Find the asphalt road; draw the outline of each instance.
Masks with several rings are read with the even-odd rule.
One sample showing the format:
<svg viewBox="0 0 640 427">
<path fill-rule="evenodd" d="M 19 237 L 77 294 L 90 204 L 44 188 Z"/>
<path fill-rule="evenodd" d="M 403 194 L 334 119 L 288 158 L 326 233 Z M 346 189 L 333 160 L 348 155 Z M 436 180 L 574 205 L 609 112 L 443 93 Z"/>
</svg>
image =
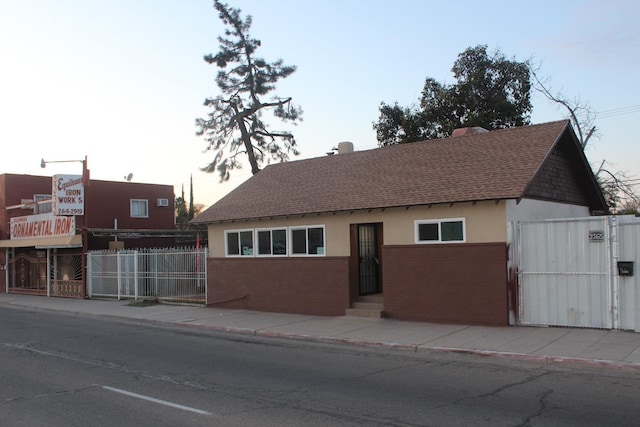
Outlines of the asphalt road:
<svg viewBox="0 0 640 427">
<path fill-rule="evenodd" d="M 346 426 L 351 425 L 454 426 L 638 425 L 640 421 L 640 372 L 598 368 L 547 366 L 471 356 L 418 353 L 231 335 L 190 329 L 160 327 L 147 324 L 0 307 L 0 424 L 6 426 Z"/>
</svg>

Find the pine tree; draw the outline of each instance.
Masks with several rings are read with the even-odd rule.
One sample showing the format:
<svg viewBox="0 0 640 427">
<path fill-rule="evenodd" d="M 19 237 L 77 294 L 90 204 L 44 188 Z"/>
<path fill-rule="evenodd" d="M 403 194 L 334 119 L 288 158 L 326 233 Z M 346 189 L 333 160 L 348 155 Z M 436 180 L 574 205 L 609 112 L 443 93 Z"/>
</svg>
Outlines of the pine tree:
<svg viewBox="0 0 640 427">
<path fill-rule="evenodd" d="M 216 82 L 221 94 L 215 97 L 205 99 L 204 105 L 212 109 L 207 118 L 196 118 L 197 135 L 203 136 L 207 144 L 206 150 L 215 152 L 213 159 L 203 170 L 207 172 L 218 171 L 221 181 L 229 180 L 231 170 L 242 167 L 242 156 L 247 156 L 253 174 L 258 173 L 263 162 L 288 160 L 290 154 L 299 155 L 293 134 L 288 131 L 271 131 L 263 118 L 263 114 L 268 111 L 272 112 L 274 117 L 283 121 L 295 124 L 301 119 L 302 110 L 297 106 L 293 105 L 291 96 L 284 98 L 276 96 L 266 103 L 263 98 L 274 90 L 276 82 L 291 75 L 297 67 L 284 65 L 281 59 L 271 63 L 255 55 L 261 41 L 250 37 L 249 31 L 252 23 L 251 15 L 243 19 L 240 14 L 240 9 L 235 9 L 216 0 L 214 6 L 226 28 L 224 36 L 218 37 L 220 51 L 215 55 L 209 54 L 204 57 L 205 61 L 218 67 Z"/>
</svg>

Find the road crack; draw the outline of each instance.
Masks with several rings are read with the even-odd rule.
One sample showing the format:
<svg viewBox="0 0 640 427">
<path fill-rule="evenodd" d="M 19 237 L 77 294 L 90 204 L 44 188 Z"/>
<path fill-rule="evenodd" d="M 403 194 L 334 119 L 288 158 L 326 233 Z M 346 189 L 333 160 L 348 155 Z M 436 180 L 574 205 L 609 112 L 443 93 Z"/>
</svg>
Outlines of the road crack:
<svg viewBox="0 0 640 427">
<path fill-rule="evenodd" d="M 88 385 L 72 389 L 64 390 L 59 390 L 48 393 L 44 393 L 31 396 L 17 396 L 6 398 L 1 402 L 8 403 L 19 402 L 34 399 L 40 399 L 49 397 L 54 396 L 61 396 L 69 394 L 73 394 L 87 390 L 94 389 L 101 386 L 97 384 Z"/>
<path fill-rule="evenodd" d="M 523 427 L 532 426 L 531 421 L 536 418 L 540 417 L 546 409 L 547 405 L 546 401 L 547 397 L 553 393 L 553 390 L 549 389 L 541 393 L 538 402 L 539 405 L 538 410 L 536 413 L 526 418 L 522 424 L 518 427 L 522 426 Z"/>
</svg>

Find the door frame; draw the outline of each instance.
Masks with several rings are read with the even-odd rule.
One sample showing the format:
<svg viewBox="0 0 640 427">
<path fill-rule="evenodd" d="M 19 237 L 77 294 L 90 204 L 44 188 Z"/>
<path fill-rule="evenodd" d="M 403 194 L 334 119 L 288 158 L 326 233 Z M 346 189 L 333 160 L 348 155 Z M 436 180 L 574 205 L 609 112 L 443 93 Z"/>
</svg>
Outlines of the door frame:
<svg viewBox="0 0 640 427">
<path fill-rule="evenodd" d="M 382 256 L 383 236 L 383 223 L 379 222 L 373 223 L 362 223 L 350 224 L 350 270 L 349 278 L 350 288 L 350 298 L 351 302 L 357 301 L 361 295 L 360 288 L 360 255 L 359 232 L 360 226 L 369 225 L 375 227 L 376 253 L 378 261 L 377 266 L 377 293 L 383 293 L 383 260 Z"/>
</svg>

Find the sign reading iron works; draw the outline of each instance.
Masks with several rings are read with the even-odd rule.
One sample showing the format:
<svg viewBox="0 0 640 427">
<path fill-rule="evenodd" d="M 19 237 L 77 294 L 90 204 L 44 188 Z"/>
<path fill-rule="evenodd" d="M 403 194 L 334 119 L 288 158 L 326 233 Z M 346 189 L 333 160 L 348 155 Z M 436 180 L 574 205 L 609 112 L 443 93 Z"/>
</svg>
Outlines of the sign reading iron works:
<svg viewBox="0 0 640 427">
<path fill-rule="evenodd" d="M 56 215 L 84 215 L 84 201 L 85 197 L 82 176 L 78 175 L 54 175 L 52 182 L 52 212 Z"/>
<path fill-rule="evenodd" d="M 75 217 L 71 216 L 56 216 L 50 213 L 45 214 L 10 218 L 10 240 L 46 237 L 66 236 L 75 234 Z"/>
</svg>

